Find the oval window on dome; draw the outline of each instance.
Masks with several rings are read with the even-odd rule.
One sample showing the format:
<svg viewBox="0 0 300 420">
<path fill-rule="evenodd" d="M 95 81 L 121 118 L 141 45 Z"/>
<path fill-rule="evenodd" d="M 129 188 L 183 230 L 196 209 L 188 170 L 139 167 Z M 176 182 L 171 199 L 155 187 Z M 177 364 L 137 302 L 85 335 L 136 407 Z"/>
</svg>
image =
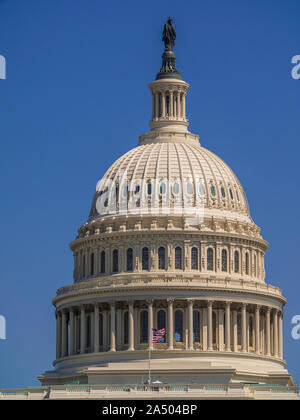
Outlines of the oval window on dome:
<svg viewBox="0 0 300 420">
<path fill-rule="evenodd" d="M 238 192 L 236 190 L 236 193 L 238 201 L 240 201 Z"/>
<path fill-rule="evenodd" d="M 233 200 L 234 196 L 233 198 L 233 194 L 232 189 L 229 189 L 231 199 Z"/>
<path fill-rule="evenodd" d="M 173 192 L 174 194 L 178 194 L 180 190 L 180 189 L 179 185 L 176 181 L 173 186 Z"/>
<path fill-rule="evenodd" d="M 151 195 L 152 193 L 152 185 L 153 184 L 149 183 L 147 185 L 147 191 L 148 195 Z"/>
<path fill-rule="evenodd" d="M 135 194 L 137 195 L 138 194 L 140 190 L 140 186 L 138 185 L 136 185 L 135 188 Z"/>
<path fill-rule="evenodd" d="M 187 194 L 191 195 L 193 192 L 193 187 L 191 182 L 188 182 L 186 186 L 186 190 Z"/>
<path fill-rule="evenodd" d="M 205 192 L 204 186 L 201 182 L 199 185 L 199 194 L 202 196 L 204 196 Z"/>
<path fill-rule="evenodd" d="M 221 194 L 224 199 L 226 196 L 225 190 L 223 186 L 221 188 Z"/>
<path fill-rule="evenodd" d="M 160 194 L 165 194 L 166 190 L 166 184 L 165 183 L 161 183 L 160 186 Z"/>
<path fill-rule="evenodd" d="M 215 186 L 213 184 L 211 187 L 211 192 L 212 196 L 215 196 L 216 194 Z"/>
</svg>

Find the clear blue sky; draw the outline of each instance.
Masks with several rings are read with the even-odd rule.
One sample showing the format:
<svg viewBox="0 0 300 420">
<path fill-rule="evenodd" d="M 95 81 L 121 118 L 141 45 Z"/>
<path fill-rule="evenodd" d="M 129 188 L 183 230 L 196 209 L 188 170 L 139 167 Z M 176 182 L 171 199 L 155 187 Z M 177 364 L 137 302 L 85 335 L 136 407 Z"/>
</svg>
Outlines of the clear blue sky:
<svg viewBox="0 0 300 420">
<path fill-rule="evenodd" d="M 151 99 L 147 84 L 153 81 L 160 65 L 162 51 L 161 32 L 166 18 L 171 14 L 177 32 L 176 53 L 178 67 L 185 81 L 191 84 L 187 102 L 187 113 L 191 122 L 190 131 L 200 134 L 201 143 L 222 157 L 235 171 L 247 193 L 252 215 L 270 246 L 266 259 L 267 281 L 282 288 L 288 300 L 285 312 L 285 356 L 289 368 L 300 385 L 300 368 L 298 360 L 300 341 L 291 340 L 291 316 L 300 313 L 299 242 L 300 230 L 298 219 L 300 206 L 299 185 L 300 82 L 291 78 L 291 57 L 300 53 L 300 0 L 190 0 L 185 2 L 176 0 L 127 1 L 73 0 L 0 0 L 0 53 L 7 59 L 7 80 L 0 80 L 0 102 L 1 274 L 0 313 L 7 318 L 7 341 L 0 340 L 0 387 L 18 387 L 37 384 L 36 376 L 50 367 L 55 355 L 55 317 L 51 301 L 58 287 L 72 282 L 72 255 L 67 245 L 75 237 L 77 229 L 87 218 L 96 182 L 115 159 L 137 144 L 137 136 L 147 131 L 151 110 Z"/>
</svg>

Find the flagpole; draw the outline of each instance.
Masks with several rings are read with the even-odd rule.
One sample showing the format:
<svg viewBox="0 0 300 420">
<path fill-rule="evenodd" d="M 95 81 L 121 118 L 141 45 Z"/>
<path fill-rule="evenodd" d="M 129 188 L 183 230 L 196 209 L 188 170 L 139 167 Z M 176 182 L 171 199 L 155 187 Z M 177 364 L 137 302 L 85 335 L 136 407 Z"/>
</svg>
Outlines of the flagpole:
<svg viewBox="0 0 300 420">
<path fill-rule="evenodd" d="M 151 382 L 151 366 L 150 368 L 151 364 L 150 366 L 151 361 L 150 356 L 151 358 L 151 348 L 149 345 L 149 375 L 148 382 L 150 386 Z"/>
</svg>

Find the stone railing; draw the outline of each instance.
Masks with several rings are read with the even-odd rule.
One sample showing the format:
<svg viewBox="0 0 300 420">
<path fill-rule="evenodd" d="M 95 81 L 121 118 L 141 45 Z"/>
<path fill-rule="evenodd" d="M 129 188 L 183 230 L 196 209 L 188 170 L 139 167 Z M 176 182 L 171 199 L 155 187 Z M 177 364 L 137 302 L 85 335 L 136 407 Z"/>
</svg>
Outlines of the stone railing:
<svg viewBox="0 0 300 420">
<path fill-rule="evenodd" d="M 167 398 L 172 399 L 226 399 L 230 398 L 241 399 L 293 399 L 300 400 L 300 387 L 291 387 L 283 385 L 247 384 L 172 384 L 152 383 L 152 384 L 104 385 L 74 385 L 70 384 L 66 385 L 54 385 L 47 387 L 30 387 L 23 389 L 0 389 L 0 400 L 39 399 L 96 399 L 100 398 L 111 399 L 145 399 L 150 398 L 163 399 Z"/>
</svg>

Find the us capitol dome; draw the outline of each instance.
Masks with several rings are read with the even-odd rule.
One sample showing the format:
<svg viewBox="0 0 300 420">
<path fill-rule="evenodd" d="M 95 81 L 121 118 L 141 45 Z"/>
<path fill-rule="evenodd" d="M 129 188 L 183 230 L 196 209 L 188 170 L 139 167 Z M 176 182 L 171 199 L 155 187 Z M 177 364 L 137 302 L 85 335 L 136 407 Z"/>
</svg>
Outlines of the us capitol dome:
<svg viewBox="0 0 300 420">
<path fill-rule="evenodd" d="M 177 385 L 210 384 L 269 384 L 295 385 L 283 358 L 283 308 L 286 302 L 280 289 L 265 281 L 264 257 L 269 244 L 261 237 L 260 228 L 252 221 L 245 192 L 234 172 L 222 159 L 201 145 L 198 136 L 189 132 L 186 114 L 186 97 L 189 86 L 182 78 L 175 65 L 174 42 L 168 31 L 173 24 L 169 21 L 164 31 L 165 50 L 162 57 L 162 66 L 154 81 L 149 85 L 152 97 L 152 115 L 149 132 L 140 136 L 137 146 L 119 158 L 105 173 L 98 184 L 86 223 L 79 227 L 77 236 L 70 246 L 74 256 L 74 282 L 59 289 L 53 301 L 56 311 L 56 357 L 53 370 L 45 372 L 39 378 L 43 385 L 85 384 L 90 385 L 125 385 L 146 383 L 151 374 L 151 381 Z M 152 330 L 166 330 L 161 339 L 155 342 Z"/>
</svg>

